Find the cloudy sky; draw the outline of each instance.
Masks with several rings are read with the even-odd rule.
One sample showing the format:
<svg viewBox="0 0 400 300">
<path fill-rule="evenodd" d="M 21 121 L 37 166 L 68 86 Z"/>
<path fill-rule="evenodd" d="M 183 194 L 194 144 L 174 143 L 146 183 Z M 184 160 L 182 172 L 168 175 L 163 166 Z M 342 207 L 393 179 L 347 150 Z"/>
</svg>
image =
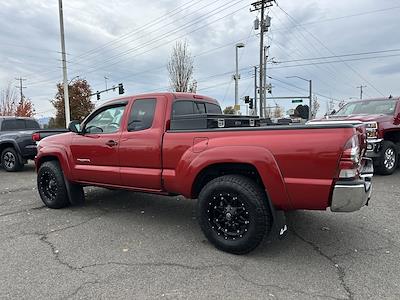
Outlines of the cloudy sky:
<svg viewBox="0 0 400 300">
<path fill-rule="evenodd" d="M 241 78 L 239 88 L 239 96 L 254 95 L 253 66 L 259 63 L 258 44 L 259 37 L 252 24 L 258 13 L 249 11 L 252 0 L 162 0 L 158 1 L 138 0 L 90 0 L 84 1 L 64 0 L 64 16 L 69 80 L 77 76 L 87 79 L 94 91 L 105 89 L 105 75 L 109 86 L 123 82 L 126 94 L 135 94 L 150 91 L 163 91 L 168 89 L 168 76 L 165 66 L 174 43 L 178 40 L 187 40 L 195 62 L 194 78 L 198 81 L 198 92 L 217 98 L 223 107 L 234 104 L 234 84 L 232 78 L 235 66 L 235 43 L 244 42 L 247 46 L 240 50 L 240 60 Z M 270 45 L 268 72 L 273 89 L 272 96 L 287 96 L 308 95 L 307 82 L 288 76 L 298 76 L 313 80 L 314 91 L 321 103 L 321 112 L 325 111 L 327 102 L 359 97 L 357 86 L 364 85 L 364 97 L 377 97 L 400 94 L 400 18 L 400 4 L 398 0 L 373 1 L 369 0 L 324 0 L 286 1 L 279 0 L 268 12 L 272 19 L 270 31 L 267 38 Z M 0 89 L 10 81 L 16 84 L 15 77 L 26 77 L 24 94 L 33 100 L 38 117 L 51 116 L 54 112 L 49 101 L 56 94 L 56 83 L 62 81 L 58 7 L 58 1 L 22 0 L 12 1 L 0 0 Z M 116 91 L 103 94 L 98 104 L 117 96 Z M 295 106 L 288 100 L 276 100 L 287 109 Z"/>
</svg>

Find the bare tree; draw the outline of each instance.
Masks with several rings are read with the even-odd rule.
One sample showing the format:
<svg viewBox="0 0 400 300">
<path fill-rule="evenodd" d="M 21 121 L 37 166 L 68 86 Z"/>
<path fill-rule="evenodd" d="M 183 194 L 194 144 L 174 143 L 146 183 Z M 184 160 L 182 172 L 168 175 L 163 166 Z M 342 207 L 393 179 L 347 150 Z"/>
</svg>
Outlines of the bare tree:
<svg viewBox="0 0 400 300">
<path fill-rule="evenodd" d="M 320 107 L 320 104 L 317 97 L 315 97 L 313 98 L 312 107 L 312 118 L 315 118 Z"/>
<path fill-rule="evenodd" d="M 189 84 L 192 77 L 193 71 L 193 59 L 189 51 L 187 42 L 177 41 L 174 47 L 167 66 L 167 69 L 169 73 L 169 77 L 171 89 L 177 92 L 187 92 L 189 88 Z"/>
<path fill-rule="evenodd" d="M 0 116 L 14 116 L 16 112 L 16 103 L 18 102 L 17 98 L 17 94 L 15 89 L 12 85 L 10 81 L 6 87 L 1 90 L 0 99 Z"/>
<path fill-rule="evenodd" d="M 277 118 L 281 118 L 283 115 L 283 108 L 281 106 L 277 105 L 275 107 L 274 113 L 274 117 Z"/>
</svg>

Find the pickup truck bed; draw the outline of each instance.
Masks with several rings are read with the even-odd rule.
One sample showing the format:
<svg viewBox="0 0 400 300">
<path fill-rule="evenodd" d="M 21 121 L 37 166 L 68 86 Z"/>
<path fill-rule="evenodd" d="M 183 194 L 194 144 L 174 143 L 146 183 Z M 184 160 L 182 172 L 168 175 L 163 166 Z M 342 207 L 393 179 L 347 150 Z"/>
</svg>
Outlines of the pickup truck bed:
<svg viewBox="0 0 400 300">
<path fill-rule="evenodd" d="M 111 101 L 91 114 L 82 124 L 81 130 L 46 138 L 39 143 L 36 161 L 38 172 L 38 190 L 43 201 L 48 207 L 59 208 L 72 204 L 82 203 L 84 199 L 82 186 L 91 185 L 162 194 L 179 194 L 189 198 L 198 199 L 198 219 L 204 234 L 218 249 L 239 254 L 246 253 L 254 249 L 261 241 L 263 237 L 277 227 L 280 233 L 285 232 L 286 225 L 280 216 L 282 211 L 301 209 L 326 210 L 329 206 L 332 211 L 346 212 L 360 209 L 370 199 L 372 168 L 370 160 L 364 158 L 366 144 L 365 127 L 347 124 L 282 126 L 171 130 L 171 121 L 183 111 L 181 106 L 189 107 L 193 101 L 193 107 L 217 105 L 216 100 L 203 96 L 181 93 L 161 93 L 141 95 Z"/>
</svg>

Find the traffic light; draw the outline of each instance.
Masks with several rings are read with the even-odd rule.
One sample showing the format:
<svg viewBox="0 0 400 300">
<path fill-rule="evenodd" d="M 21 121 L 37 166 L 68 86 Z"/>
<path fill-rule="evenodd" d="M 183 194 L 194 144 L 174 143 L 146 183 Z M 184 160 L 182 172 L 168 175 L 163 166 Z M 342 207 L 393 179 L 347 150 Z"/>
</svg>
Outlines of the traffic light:
<svg viewBox="0 0 400 300">
<path fill-rule="evenodd" d="M 250 97 L 249 96 L 246 96 L 244 97 L 244 101 L 247 105 L 250 101 Z"/>
<path fill-rule="evenodd" d="M 119 83 L 118 86 L 120 96 L 122 94 L 124 94 L 124 88 L 122 83 Z"/>
<path fill-rule="evenodd" d="M 100 93 L 97 91 L 96 96 L 98 101 L 99 99 L 100 101 Z"/>
<path fill-rule="evenodd" d="M 253 109 L 254 105 L 253 107 L 254 103 L 254 99 L 250 99 L 249 104 L 249 109 Z"/>
</svg>

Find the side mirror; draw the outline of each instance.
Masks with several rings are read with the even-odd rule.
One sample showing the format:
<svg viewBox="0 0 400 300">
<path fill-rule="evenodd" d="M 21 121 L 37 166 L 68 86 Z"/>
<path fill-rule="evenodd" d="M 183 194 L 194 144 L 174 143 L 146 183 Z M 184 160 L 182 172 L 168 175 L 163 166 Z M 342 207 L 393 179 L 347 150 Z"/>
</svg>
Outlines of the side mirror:
<svg viewBox="0 0 400 300">
<path fill-rule="evenodd" d="M 71 121 L 68 126 L 68 130 L 72 132 L 79 133 L 80 131 L 80 122 L 78 121 Z"/>
</svg>

